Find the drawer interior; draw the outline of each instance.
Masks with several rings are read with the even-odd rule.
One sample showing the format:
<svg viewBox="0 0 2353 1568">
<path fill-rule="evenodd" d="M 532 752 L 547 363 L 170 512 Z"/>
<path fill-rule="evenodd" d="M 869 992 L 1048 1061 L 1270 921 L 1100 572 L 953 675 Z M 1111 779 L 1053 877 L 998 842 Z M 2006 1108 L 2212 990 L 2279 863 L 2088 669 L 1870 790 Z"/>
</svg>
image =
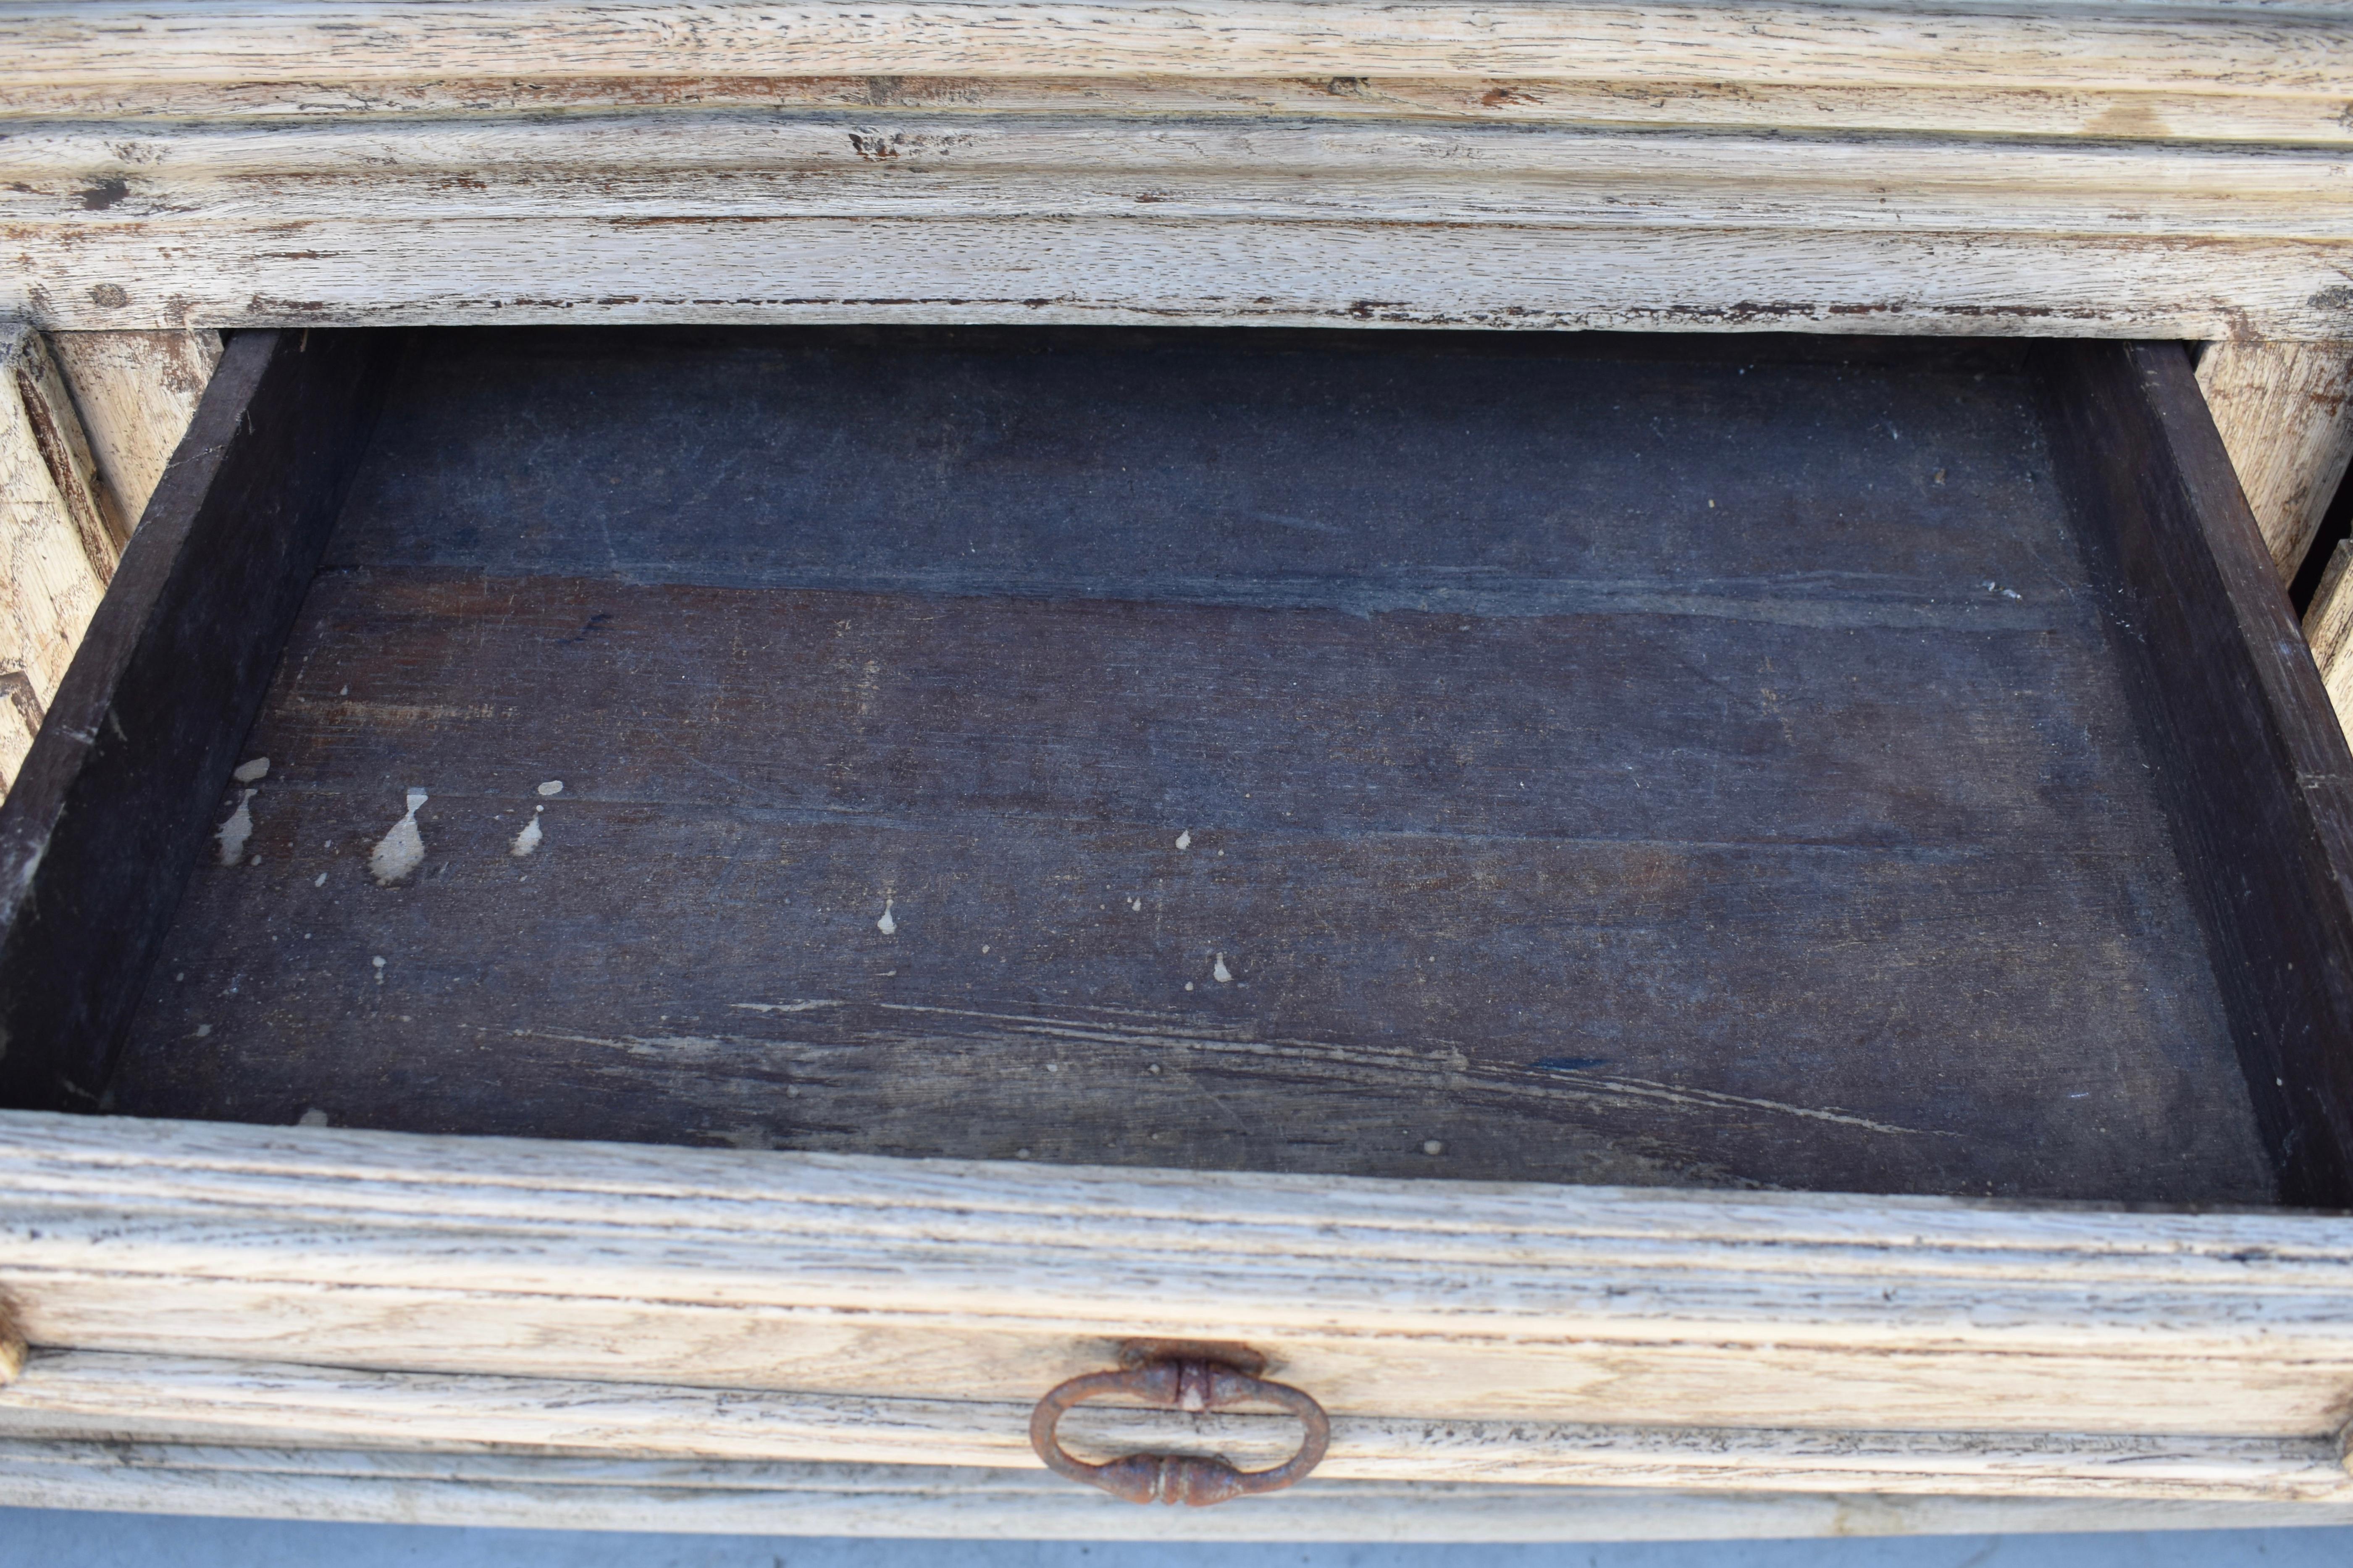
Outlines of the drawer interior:
<svg viewBox="0 0 2353 1568">
<path fill-rule="evenodd" d="M 386 358 L 376 414 L 253 722 L 207 787 L 201 833 L 95 1103 L 131 1115 L 863 1152 L 1351 1174 L 2234 1204 L 2276 1202 L 2281 1179 L 2175 785 L 2179 747 L 2133 668 L 2138 644 L 2065 484 L 2029 350 L 2001 342 L 1243 331 L 846 329 L 419 331 Z"/>
</svg>

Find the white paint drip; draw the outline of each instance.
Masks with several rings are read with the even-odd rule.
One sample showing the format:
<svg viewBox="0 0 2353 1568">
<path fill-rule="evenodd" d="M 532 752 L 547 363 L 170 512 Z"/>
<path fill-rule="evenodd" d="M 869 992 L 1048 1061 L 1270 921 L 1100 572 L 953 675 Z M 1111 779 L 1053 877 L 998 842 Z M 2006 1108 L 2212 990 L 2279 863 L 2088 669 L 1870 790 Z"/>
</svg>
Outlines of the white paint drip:
<svg viewBox="0 0 2353 1568">
<path fill-rule="evenodd" d="M 538 794 L 543 796 L 554 796 L 562 793 L 565 787 L 564 780 L 551 780 L 540 784 L 536 787 Z"/>
<path fill-rule="evenodd" d="M 329 1116 L 322 1110 L 314 1107 L 306 1110 L 298 1119 L 296 1126 L 322 1128 L 330 1125 Z"/>
<path fill-rule="evenodd" d="M 1191 836 L 1188 829 L 1181 831 L 1175 842 L 1176 848 L 1182 850 L 1189 849 L 1191 843 Z"/>
<path fill-rule="evenodd" d="M 544 807 L 534 807 L 534 815 L 515 837 L 511 847 L 511 854 L 517 858 L 527 857 L 533 853 L 542 841 L 543 835 L 538 815 Z"/>
<path fill-rule="evenodd" d="M 375 982 L 380 985 L 384 983 L 384 973 L 386 963 L 385 959 L 381 956 L 374 956 L 371 960 L 375 972 Z"/>
<path fill-rule="evenodd" d="M 1137 912 L 1141 912 L 1144 907 L 1141 898 L 1136 898 L 1129 900 L 1131 910 Z"/>
<path fill-rule="evenodd" d="M 239 784 L 255 784 L 266 777 L 269 771 L 270 764 L 269 757 L 261 756 L 248 761 L 233 770 L 232 777 Z"/>
<path fill-rule="evenodd" d="M 1216 955 L 1211 978 L 1220 983 L 1230 983 L 1233 977 L 1223 959 L 1222 952 Z"/>
<path fill-rule="evenodd" d="M 406 793 L 406 812 L 375 847 L 370 857 L 370 870 L 381 886 L 390 886 L 414 872 L 424 859 L 425 847 L 415 814 L 429 798 L 425 790 L 412 789 Z"/>
<path fill-rule="evenodd" d="M 219 865 L 229 866 L 237 864 L 254 828 L 248 804 L 258 791 L 248 788 L 242 791 L 236 810 L 216 830 Z"/>
<path fill-rule="evenodd" d="M 314 879 L 314 888 L 323 888 L 328 879 L 328 874 L 322 871 Z"/>
<path fill-rule="evenodd" d="M 876 923 L 877 929 L 886 935 L 893 935 L 897 928 L 892 910 L 892 900 L 887 899 L 885 910 Z"/>
</svg>

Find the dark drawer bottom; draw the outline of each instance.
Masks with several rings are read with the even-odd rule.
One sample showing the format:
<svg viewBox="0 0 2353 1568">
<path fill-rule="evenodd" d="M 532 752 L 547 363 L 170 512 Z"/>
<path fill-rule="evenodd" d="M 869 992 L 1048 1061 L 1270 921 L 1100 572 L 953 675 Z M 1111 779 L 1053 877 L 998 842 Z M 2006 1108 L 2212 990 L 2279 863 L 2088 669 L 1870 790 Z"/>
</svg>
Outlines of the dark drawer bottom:
<svg viewBox="0 0 2353 1568">
<path fill-rule="evenodd" d="M 2270 1202 L 2277 1184 L 2161 789 L 2168 743 L 2130 694 L 2129 642 L 2060 483 L 2031 367 L 2010 345 L 1515 339 L 1433 333 L 813 331 L 433 333 L 409 343 L 260 715 L 233 760 L 267 756 L 267 777 L 231 784 L 206 826 L 250 822 L 232 865 L 206 839 L 107 1091 L 123 1112 L 456 1131 L 1273 1171 L 2230 1203 Z"/>
</svg>

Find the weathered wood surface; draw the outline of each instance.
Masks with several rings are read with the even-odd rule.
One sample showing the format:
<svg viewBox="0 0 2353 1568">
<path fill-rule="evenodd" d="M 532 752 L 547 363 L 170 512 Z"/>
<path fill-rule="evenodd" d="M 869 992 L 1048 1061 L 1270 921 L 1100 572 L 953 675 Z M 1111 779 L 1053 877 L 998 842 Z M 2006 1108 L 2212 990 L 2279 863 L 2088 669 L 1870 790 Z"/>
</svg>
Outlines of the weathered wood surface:
<svg viewBox="0 0 2353 1568">
<path fill-rule="evenodd" d="M 1885 6 L 1306 5 L 1265 2 L 1177 11 L 1138 5 L 834 7 L 217 5 L 163 20 L 136 8 L 0 8 L 0 235 L 12 249 L 14 305 L 47 326 L 93 330 L 374 321 L 1354 321 L 2301 339 L 2353 335 L 2346 279 L 2353 12 L 2335 4 L 2226 12 L 2129 0 L 2021 16 Z"/>
<path fill-rule="evenodd" d="M 133 523 L 101 475 L 72 389 L 44 334 L 26 332 L 17 335 L 6 366 L 31 434 L 94 575 L 102 585 L 111 581 Z"/>
<path fill-rule="evenodd" d="M 364 1447 L 1018 1468 L 1035 1466 L 1027 1434 L 1031 1403 L 852 1396 L 541 1379 L 355 1372 L 282 1363 L 45 1351 L 0 1398 L 0 1438 L 97 1439 L 131 1431 L 143 1442 L 202 1443 L 247 1447 Z M 1340 1415 L 1317 1476 L 1325 1479 L 1646 1487 L 1696 1491 L 1788 1491 L 2125 1497 L 2353 1503 L 2353 1488 L 2334 1437 L 2232 1438 L 1988 1433 L 1828 1432 L 1757 1427 L 1703 1429 Z M 1297 1445 L 1297 1423 L 1281 1415 L 1240 1413 L 1198 1416 L 1094 1406 L 1064 1419 L 1060 1434 L 1071 1451 L 1093 1459 L 1135 1451 L 1215 1454 L 1256 1469 L 1280 1461 Z"/>
<path fill-rule="evenodd" d="M 1510 224 L 1328 222 L 956 215 L 912 217 L 421 218 L 405 224 L 324 219 L 262 227 L 177 223 L 0 224 L 27 312 L 58 329 L 708 321 L 1460 325 L 1520 330 L 1601 329 L 2209 338 L 2343 336 L 2349 307 L 2338 242 L 1690 227 L 1530 228 Z"/>
<path fill-rule="evenodd" d="M 0 816 L 0 1103 L 46 1105 L 93 1100 L 137 1000 L 126 991 L 170 921 L 189 861 L 206 830 L 205 805 L 226 782 L 237 742 L 261 698 L 339 504 L 371 395 L 382 389 L 365 375 L 376 345 L 322 333 L 316 345 L 256 333 L 233 347 L 220 378 L 96 614 Z"/>
<path fill-rule="evenodd" d="M 2098 143 L 2163 142 L 2341 146 L 2353 140 L 2341 92 L 2284 96 L 2252 83 L 2207 81 L 2193 90 L 1976 87 L 1941 77 L 1932 83 L 1853 87 L 1743 81 L 1366 77 L 1106 77 L 690 75 L 558 77 L 540 73 L 323 82 L 314 68 L 304 80 L 116 80 L 79 85 L 11 76 L 0 96 L 0 115 L 26 121 L 132 121 L 124 133 L 145 140 L 162 128 L 135 121 L 395 120 L 469 115 L 487 129 L 529 112 L 691 110 L 843 110 L 861 116 L 903 110 L 1060 115 L 1086 112 L 1115 118 L 1250 122 L 1438 121 L 1786 131 L 1845 135 L 1866 131 L 1972 136 L 2060 138 Z"/>
<path fill-rule="evenodd" d="M 1613 324 L 1656 316 L 1713 323 L 1841 317 L 1851 330 L 2122 330 L 2310 334 L 2348 316 L 2328 258 L 2353 238 L 2353 186 L 2343 150 L 2046 145 L 1333 122 L 1154 121 L 1109 115 L 805 115 L 682 110 L 620 116 L 174 128 L 26 124 L 0 142 L 0 225 L 18 238 L 29 309 L 58 324 L 122 327 L 190 321 L 689 319 L 838 313 L 1039 318 L 1469 316 L 1494 325 Z M 1517 247 L 1449 279 L 1451 248 L 1433 225 Z M 906 243 L 859 244 L 849 287 L 826 253 L 877 219 Z M 1831 234 L 1912 242 L 1775 259 L 1784 246 Z M 1649 260 L 1614 289 L 1585 251 Z M 1157 280 L 1092 273 L 1132 247 Z M 679 292 L 697 258 L 733 281 Z M 1736 295 L 1704 274 L 1746 248 Z M 560 258 L 513 242 L 563 231 Z M 745 223 L 767 259 L 743 251 Z"/>
<path fill-rule="evenodd" d="M 818 3 L 784 9 L 757 4 L 591 5 L 562 1 L 488 5 L 219 0 L 166 10 L 120 0 L 113 4 L 12 5 L 0 12 L 0 37 L 22 77 L 59 83 L 311 80 L 326 60 L 350 80 L 493 76 L 672 76 L 699 68 L 755 75 L 1198 75 L 1544 77 L 1947 87 L 1957 74 L 1983 86 L 2194 89 L 2227 80 L 2250 96 L 2344 93 L 2353 75 L 2341 51 L 2348 8 L 2327 0 L 2228 8 L 2122 0 L 1989 15 L 1915 5 L 1754 5 L 1703 0 L 1665 10 L 1632 4 L 1492 4 L 1443 0 L 1383 5 L 1284 0 L 1211 0 L 1180 9 L 1132 3 L 974 5 L 967 0 L 902 0 L 887 6 Z"/>
<path fill-rule="evenodd" d="M 2303 629 L 2340 725 L 2353 734 L 2353 541 L 2340 541 L 2333 549 L 2312 601 L 2303 619 Z"/>
<path fill-rule="evenodd" d="M 70 332 L 51 335 L 47 344 L 62 371 L 86 434 L 99 479 L 119 510 L 126 530 L 137 522 L 187 430 L 223 350 L 218 333 L 207 331 Z"/>
<path fill-rule="evenodd" d="M 2292 581 L 2299 571 L 2353 458 L 2353 341 L 2296 343 L 2225 342 L 2211 345 L 2198 363 L 2197 379 L 2282 581 Z"/>
<path fill-rule="evenodd" d="M 1771 353 L 1753 363 L 1613 355 L 1495 339 L 811 334 L 434 340 L 409 361 L 248 752 L 271 768 L 216 808 L 252 826 L 231 865 L 204 858 L 111 1100 L 134 1113 L 924 1154 L 1467 1178 L 1707 1183 L 2207 1202 L 2264 1202 L 2273 1190 L 2201 943 L 2020 377 L 2000 353 Z M 369 865 L 417 789 L 423 865 L 387 888 Z"/>
<path fill-rule="evenodd" d="M 2284 1162 L 2287 1201 L 2342 1206 L 2353 1202 L 2353 1067 L 2341 1044 L 2353 1031 L 2353 758 L 2187 357 L 2175 345 L 2077 345 L 2047 351 L 2052 451 L 2105 595 L 2112 596 L 2135 696 L 2158 741 L 2156 764 L 2235 1028 L 2258 1115 Z"/>
<path fill-rule="evenodd" d="M 2332 1503 L 1689 1492 L 1611 1488 L 1327 1480 L 1318 1478 L 1241 1509 L 1145 1510 L 1038 1470 L 989 1470 L 937 1467 L 576 1458 L 521 1455 L 387 1453 L 360 1449 L 279 1449 L 160 1443 L 0 1441 L 0 1501 L 20 1506 L 548 1529 L 663 1530 L 744 1534 L 966 1539 L 1495 1542 L 2269 1528 L 2353 1523 L 2353 1507 Z"/>
<path fill-rule="evenodd" d="M 14 783 L 111 573 L 115 545 L 92 501 L 91 475 L 70 465 L 87 448 L 75 441 L 73 405 L 62 393 L 38 334 L 18 327 L 0 331 L 0 792 Z"/>
<path fill-rule="evenodd" d="M 2353 240 L 2353 169 L 2343 148 L 2046 143 L 1883 137 L 1751 138 L 1667 131 L 1312 120 L 1140 119 L 1107 113 L 835 112 L 800 115 L 701 110 L 565 117 L 238 123 L 147 128 L 119 123 L 18 122 L 0 144 L 0 222 L 103 232 L 123 223 L 237 230 L 318 220 L 859 217 L 1224 219 L 1624 228 L 1669 227 L 1989 233 L 2331 242 Z"/>
<path fill-rule="evenodd" d="M 35 1345 L 366 1368 L 1019 1402 L 1106 1360 L 1130 1336 L 1250 1342 L 1339 1415 L 1678 1426 L 2322 1437 L 2337 1430 L 2353 1388 L 2353 1220 L 2291 1215 L 2192 1215 L 1895 1199 L 1102 1170 L 175 1123 L 16 1113 L 0 1120 L 0 1278 Z"/>
</svg>

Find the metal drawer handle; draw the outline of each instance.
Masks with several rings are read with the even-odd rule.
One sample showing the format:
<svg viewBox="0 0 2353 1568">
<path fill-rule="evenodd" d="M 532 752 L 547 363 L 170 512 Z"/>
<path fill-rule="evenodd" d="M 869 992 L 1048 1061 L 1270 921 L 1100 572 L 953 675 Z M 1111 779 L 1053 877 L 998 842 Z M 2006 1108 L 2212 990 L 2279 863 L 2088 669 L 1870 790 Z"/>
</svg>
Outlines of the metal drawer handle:
<svg viewBox="0 0 2353 1568">
<path fill-rule="evenodd" d="M 1277 1491 L 1305 1477 L 1324 1458 L 1329 1443 L 1329 1418 L 1316 1400 L 1300 1389 L 1263 1380 L 1218 1362 L 1194 1357 L 1167 1357 L 1128 1369 L 1083 1374 L 1061 1384 L 1040 1399 L 1030 1420 L 1030 1441 L 1039 1457 L 1053 1472 L 1099 1488 L 1129 1501 L 1207 1506 L 1238 1497 Z M 1082 1402 L 1122 1394 L 1152 1406 L 1201 1413 L 1252 1402 L 1276 1405 L 1303 1422 L 1305 1435 L 1297 1452 L 1271 1469 L 1243 1472 L 1220 1458 L 1136 1453 L 1097 1465 L 1077 1459 L 1060 1447 L 1056 1429 L 1063 1414 Z"/>
</svg>

